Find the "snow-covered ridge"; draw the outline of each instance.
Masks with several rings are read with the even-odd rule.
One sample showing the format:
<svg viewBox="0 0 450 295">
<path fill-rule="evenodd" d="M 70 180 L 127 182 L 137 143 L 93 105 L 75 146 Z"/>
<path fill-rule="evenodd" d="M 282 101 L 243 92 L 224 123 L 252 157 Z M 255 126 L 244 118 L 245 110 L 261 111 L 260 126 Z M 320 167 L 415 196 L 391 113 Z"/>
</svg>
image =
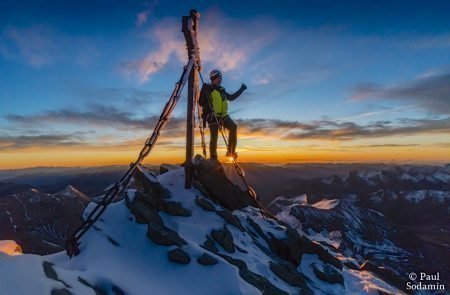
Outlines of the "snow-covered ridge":
<svg viewBox="0 0 450 295">
<path fill-rule="evenodd" d="M 69 185 L 62 190 L 52 195 L 55 196 L 61 196 L 71 198 L 79 198 L 83 200 L 89 200 L 89 197 L 83 193 L 81 192 L 73 186 L 71 185 Z"/>
<path fill-rule="evenodd" d="M 230 211 L 201 192 L 200 187 L 184 190 L 184 168 L 179 168 L 156 177 L 148 172 L 142 173 L 147 184 L 137 183 L 138 190 L 129 189 L 125 199 L 109 206 L 100 220 L 82 239 L 81 253 L 70 260 L 64 252 L 46 256 L 26 255 L 12 257 L 0 253 L 0 294 L 50 294 L 56 290 L 73 294 L 96 294 L 100 292 L 111 294 L 151 294 L 262 294 L 264 289 L 265 294 L 305 294 L 316 293 L 339 294 L 355 292 L 362 294 L 372 294 L 378 290 L 390 294 L 402 293 L 372 273 L 361 269 L 356 265 L 346 265 L 333 253 L 275 220 L 262 216 L 258 208 L 248 207 L 238 210 Z M 331 210 L 340 203 L 327 202 L 319 206 Z M 84 214 L 88 214 L 95 204 L 90 204 Z M 26 284 L 22 283 L 26 276 Z"/>
</svg>

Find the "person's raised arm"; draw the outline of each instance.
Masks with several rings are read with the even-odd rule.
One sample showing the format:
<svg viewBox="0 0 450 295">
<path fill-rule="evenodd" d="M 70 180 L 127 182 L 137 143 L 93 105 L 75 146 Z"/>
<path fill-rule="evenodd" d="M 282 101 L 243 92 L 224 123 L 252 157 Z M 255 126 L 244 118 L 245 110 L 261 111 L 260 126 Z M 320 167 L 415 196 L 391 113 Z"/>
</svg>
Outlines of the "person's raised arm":
<svg viewBox="0 0 450 295">
<path fill-rule="evenodd" d="M 229 94 L 229 93 L 225 91 L 225 93 L 227 100 L 232 101 L 236 99 L 238 97 L 243 93 L 243 91 L 247 89 L 247 86 L 243 83 L 240 88 L 239 90 L 232 94 Z"/>
</svg>

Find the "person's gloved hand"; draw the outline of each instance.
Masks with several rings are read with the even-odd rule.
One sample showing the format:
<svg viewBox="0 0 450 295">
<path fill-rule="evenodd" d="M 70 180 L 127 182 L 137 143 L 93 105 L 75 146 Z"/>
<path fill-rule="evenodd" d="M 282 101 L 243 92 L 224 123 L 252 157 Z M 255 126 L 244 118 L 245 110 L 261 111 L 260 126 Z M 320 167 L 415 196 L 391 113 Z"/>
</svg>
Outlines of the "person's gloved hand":
<svg viewBox="0 0 450 295">
<path fill-rule="evenodd" d="M 247 88 L 247 86 L 243 83 L 242 82 L 241 88 L 242 90 L 246 90 Z"/>
</svg>

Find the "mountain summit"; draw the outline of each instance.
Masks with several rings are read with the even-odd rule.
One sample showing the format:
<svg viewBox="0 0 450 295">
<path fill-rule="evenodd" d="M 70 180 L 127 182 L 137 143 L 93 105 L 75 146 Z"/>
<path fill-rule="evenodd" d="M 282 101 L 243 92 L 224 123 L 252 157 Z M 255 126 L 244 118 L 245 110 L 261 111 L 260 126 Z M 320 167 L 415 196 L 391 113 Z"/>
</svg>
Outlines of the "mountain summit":
<svg viewBox="0 0 450 295">
<path fill-rule="evenodd" d="M 319 243 L 301 234 L 285 223 L 266 216 L 238 186 L 230 182 L 220 164 L 196 156 L 194 189 L 184 189 L 184 168 L 171 167 L 158 176 L 141 166 L 134 173 L 134 188 L 128 189 L 121 200 L 109 206 L 102 217 L 86 234 L 81 241 L 80 254 L 71 259 L 63 252 L 45 256 L 27 254 L 16 256 L 9 256 L 0 252 L 0 294 L 211 294 L 313 294 L 317 293 L 336 294 L 357 292 L 361 294 L 400 294 L 399 290 L 370 272 L 362 269 L 354 260 L 330 251 Z M 90 203 L 84 213 L 86 217 L 96 203 Z"/>
</svg>

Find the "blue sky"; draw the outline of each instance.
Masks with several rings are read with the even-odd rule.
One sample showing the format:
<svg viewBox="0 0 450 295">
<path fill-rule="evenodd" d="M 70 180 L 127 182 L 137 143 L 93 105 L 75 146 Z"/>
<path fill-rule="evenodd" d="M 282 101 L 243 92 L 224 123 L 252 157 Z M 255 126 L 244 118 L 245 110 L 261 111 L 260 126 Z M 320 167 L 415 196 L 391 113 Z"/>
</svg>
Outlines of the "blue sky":
<svg viewBox="0 0 450 295">
<path fill-rule="evenodd" d="M 353 147 L 361 152 L 374 152 L 360 147 L 402 146 L 411 150 L 411 158 L 422 149 L 441 153 L 449 146 L 450 114 L 450 3 L 446 1 L 339 1 L 202 1 L 1 1 L 0 10 L 0 162 L 20 157 L 21 153 L 49 149 L 93 150 L 105 144 L 119 150 L 129 147 L 134 151 L 149 133 L 165 103 L 186 62 L 186 54 L 180 20 L 192 7 L 200 10 L 200 41 L 205 79 L 213 68 L 220 68 L 224 74 L 223 85 L 231 92 L 245 82 L 249 90 L 230 106 L 231 116 L 240 122 L 243 148 L 252 149 L 306 148 L 328 150 L 331 144 L 337 152 L 341 148 Z M 176 118 L 166 131 L 167 149 L 179 149 L 183 146 L 184 98 L 174 113 Z M 422 160 L 448 161 L 450 157 L 444 156 Z M 275 139 L 271 144 L 267 144 L 267 137 Z"/>
</svg>

